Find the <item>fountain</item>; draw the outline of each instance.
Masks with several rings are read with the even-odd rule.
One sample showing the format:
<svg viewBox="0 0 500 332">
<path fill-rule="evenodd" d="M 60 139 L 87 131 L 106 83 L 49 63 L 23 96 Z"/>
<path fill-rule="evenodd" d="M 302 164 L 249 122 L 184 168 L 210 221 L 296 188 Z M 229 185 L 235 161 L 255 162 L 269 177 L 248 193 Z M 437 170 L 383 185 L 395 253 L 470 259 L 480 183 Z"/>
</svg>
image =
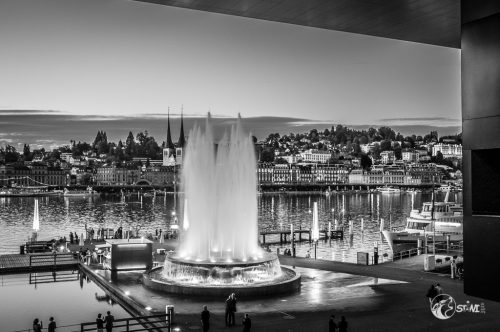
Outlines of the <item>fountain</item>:
<svg viewBox="0 0 500 332">
<path fill-rule="evenodd" d="M 166 258 L 164 266 L 145 274 L 144 284 L 149 287 L 175 293 L 198 295 L 216 295 L 225 296 L 229 293 L 236 292 L 240 295 L 260 295 L 290 292 L 300 288 L 300 276 L 290 269 L 281 267 L 277 255 L 266 252 L 258 245 L 256 175 L 256 164 L 254 146 L 251 137 L 243 133 L 240 117 L 228 135 L 226 132 L 216 146 L 213 136 L 209 115 L 206 121 L 205 132 L 196 126 L 190 133 L 185 155 L 182 183 L 184 194 L 182 232 L 179 246 L 174 254 Z"/>
</svg>

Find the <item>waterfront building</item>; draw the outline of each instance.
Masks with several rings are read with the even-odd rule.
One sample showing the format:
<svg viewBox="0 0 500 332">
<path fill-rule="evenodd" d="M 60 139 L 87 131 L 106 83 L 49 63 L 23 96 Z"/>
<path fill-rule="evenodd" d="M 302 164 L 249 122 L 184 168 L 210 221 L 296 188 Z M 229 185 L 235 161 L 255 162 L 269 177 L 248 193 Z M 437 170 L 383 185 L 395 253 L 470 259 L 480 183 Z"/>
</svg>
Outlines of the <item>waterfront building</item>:
<svg viewBox="0 0 500 332">
<path fill-rule="evenodd" d="M 153 160 L 149 158 L 141 157 L 134 157 L 133 159 L 132 157 L 132 162 L 137 163 L 141 162 L 143 166 L 147 165 L 149 162 L 149 165 L 154 166 L 159 166 L 163 165 L 163 160 Z"/>
<path fill-rule="evenodd" d="M 158 186 L 170 186 L 174 184 L 174 182 L 179 183 L 180 179 L 179 178 L 179 166 L 176 167 L 172 166 L 154 166 L 146 168 L 143 172 L 141 176 L 141 180 L 147 180 L 151 185 Z"/>
<path fill-rule="evenodd" d="M 119 166 L 114 165 L 110 166 L 102 166 L 97 168 L 96 175 L 96 181 L 97 185 L 130 185 L 134 184 L 139 180 L 141 175 L 141 171 L 139 167 L 135 166 Z"/>
<path fill-rule="evenodd" d="M 257 166 L 257 179 L 260 184 L 299 184 L 303 183 L 314 184 L 343 184 L 348 183 L 349 169 L 346 165 L 338 164 L 333 165 L 317 164 L 312 163 L 310 164 L 303 163 L 299 164 L 283 164 L 259 163 Z"/>
<path fill-rule="evenodd" d="M 440 144 L 435 144 L 432 148 L 432 156 L 436 156 L 438 152 L 441 152 L 444 158 L 462 158 L 462 145 L 458 144 L 448 144 L 438 143 Z"/>
<path fill-rule="evenodd" d="M 440 183 L 442 179 L 442 175 L 438 168 L 435 164 L 431 163 L 424 163 L 426 164 L 418 163 L 413 163 L 406 166 L 406 172 L 410 175 L 412 179 L 420 179 L 421 183 L 424 184 Z"/>
<path fill-rule="evenodd" d="M 313 149 L 311 149 L 300 153 L 301 158 L 303 162 L 326 163 L 331 157 L 332 156 L 330 152 L 326 151 L 319 150 Z"/>
<path fill-rule="evenodd" d="M 62 186 L 66 184 L 66 172 L 58 167 L 50 167 L 45 164 L 33 163 L 29 166 L 13 164 L 15 165 L 0 165 L 0 186 Z"/>
</svg>

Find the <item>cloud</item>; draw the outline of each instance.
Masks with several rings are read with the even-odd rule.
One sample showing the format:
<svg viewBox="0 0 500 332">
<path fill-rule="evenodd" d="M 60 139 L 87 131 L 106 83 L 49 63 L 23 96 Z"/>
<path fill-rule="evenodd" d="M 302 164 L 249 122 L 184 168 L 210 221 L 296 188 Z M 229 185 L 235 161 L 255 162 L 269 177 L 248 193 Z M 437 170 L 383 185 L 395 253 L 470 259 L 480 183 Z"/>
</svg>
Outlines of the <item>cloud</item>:
<svg viewBox="0 0 500 332">
<path fill-rule="evenodd" d="M 50 114 L 54 114 L 61 113 L 60 111 L 54 110 L 18 110 L 0 109 L 0 116 L 9 115 L 31 115 Z"/>
<path fill-rule="evenodd" d="M 456 118 L 438 117 L 402 117 L 398 118 L 388 118 L 380 119 L 380 121 L 385 122 L 399 121 L 414 122 L 429 121 L 427 122 L 440 121 L 460 121 L 462 120 Z"/>
</svg>

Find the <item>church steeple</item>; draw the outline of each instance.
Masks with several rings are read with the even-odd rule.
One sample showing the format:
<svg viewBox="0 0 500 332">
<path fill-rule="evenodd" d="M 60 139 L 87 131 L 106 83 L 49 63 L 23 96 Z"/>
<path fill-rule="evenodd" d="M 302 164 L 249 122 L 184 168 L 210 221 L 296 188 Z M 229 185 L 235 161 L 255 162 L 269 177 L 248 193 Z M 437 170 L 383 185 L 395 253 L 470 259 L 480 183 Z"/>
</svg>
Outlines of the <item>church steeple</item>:
<svg viewBox="0 0 500 332">
<path fill-rule="evenodd" d="M 185 144 L 185 138 L 183 124 L 183 106 L 181 109 L 181 123 L 180 134 L 178 142 L 178 147 L 183 148 L 184 148 Z"/>
<path fill-rule="evenodd" d="M 171 136 L 170 123 L 169 112 L 169 108 L 168 110 L 167 128 L 167 135 L 166 148 L 173 149 L 175 149 L 175 147 L 172 140 Z"/>
</svg>

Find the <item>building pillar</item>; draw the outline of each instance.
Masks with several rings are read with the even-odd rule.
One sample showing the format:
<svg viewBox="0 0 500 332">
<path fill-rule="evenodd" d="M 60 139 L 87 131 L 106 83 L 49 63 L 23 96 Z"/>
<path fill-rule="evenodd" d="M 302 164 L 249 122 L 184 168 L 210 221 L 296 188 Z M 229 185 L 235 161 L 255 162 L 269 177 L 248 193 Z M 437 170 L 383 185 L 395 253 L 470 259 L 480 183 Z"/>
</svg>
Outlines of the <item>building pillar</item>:
<svg viewBox="0 0 500 332">
<path fill-rule="evenodd" d="M 500 234 L 500 96 L 500 36 L 500 2 L 492 0 L 461 0 L 462 29 L 461 38 L 462 58 L 462 112 L 463 132 L 464 220 L 464 268 L 468 272 L 464 284 L 464 292 L 469 295 L 500 301 L 500 289 L 497 275 L 491 272 L 491 264 L 500 258 L 500 245 L 498 241 Z"/>
</svg>

